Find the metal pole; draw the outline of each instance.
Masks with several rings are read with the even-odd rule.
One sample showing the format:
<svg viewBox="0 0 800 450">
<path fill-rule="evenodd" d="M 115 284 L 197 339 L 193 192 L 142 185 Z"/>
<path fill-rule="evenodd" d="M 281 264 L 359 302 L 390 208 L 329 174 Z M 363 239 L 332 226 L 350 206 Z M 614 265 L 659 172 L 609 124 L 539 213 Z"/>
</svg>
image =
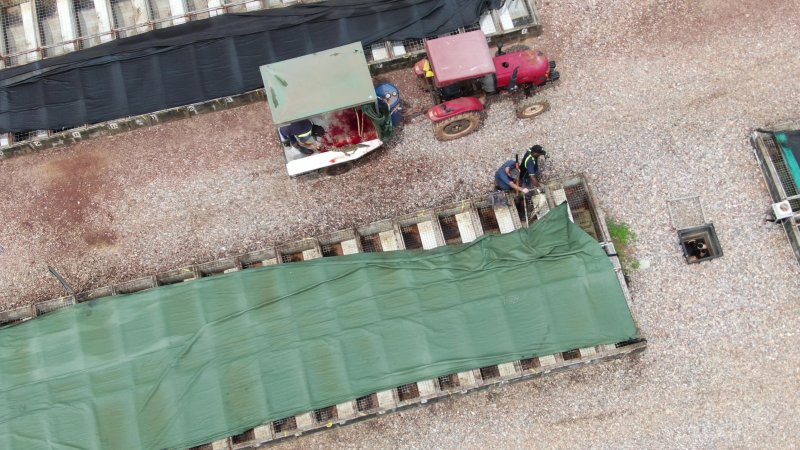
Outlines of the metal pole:
<svg viewBox="0 0 800 450">
<path fill-rule="evenodd" d="M 47 265 L 48 269 L 51 274 L 57 278 L 62 285 L 66 291 L 68 295 L 73 296 L 75 295 L 74 291 L 68 283 L 58 272 L 53 266 Z"/>
</svg>

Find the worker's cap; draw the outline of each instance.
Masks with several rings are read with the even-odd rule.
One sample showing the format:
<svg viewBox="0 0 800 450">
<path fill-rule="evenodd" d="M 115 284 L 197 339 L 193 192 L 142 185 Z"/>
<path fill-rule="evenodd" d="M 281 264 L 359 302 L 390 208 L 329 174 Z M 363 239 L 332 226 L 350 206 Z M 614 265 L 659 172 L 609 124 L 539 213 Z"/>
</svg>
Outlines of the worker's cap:
<svg viewBox="0 0 800 450">
<path fill-rule="evenodd" d="M 537 144 L 530 147 L 529 149 L 533 154 L 546 155 L 547 153 L 542 146 Z"/>
</svg>

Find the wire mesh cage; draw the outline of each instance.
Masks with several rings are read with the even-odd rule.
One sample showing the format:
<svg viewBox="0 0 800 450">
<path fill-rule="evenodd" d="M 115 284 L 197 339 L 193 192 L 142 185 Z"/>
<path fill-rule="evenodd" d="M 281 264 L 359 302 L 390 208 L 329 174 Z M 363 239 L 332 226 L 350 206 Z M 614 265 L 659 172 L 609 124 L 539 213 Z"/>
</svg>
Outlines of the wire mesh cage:
<svg viewBox="0 0 800 450">
<path fill-rule="evenodd" d="M 378 407 L 378 403 L 377 394 L 374 393 L 369 395 L 357 398 L 356 401 L 356 407 L 359 412 L 364 412 L 369 411 Z"/>
<path fill-rule="evenodd" d="M 279 263 L 287 263 L 304 261 L 317 258 L 321 256 L 321 249 L 316 239 L 306 239 L 296 242 L 282 245 L 276 248 Z"/>
<path fill-rule="evenodd" d="M 371 234 L 373 235 L 362 236 L 360 237 L 362 248 L 364 252 L 378 252 L 382 251 L 382 248 L 379 234 Z"/>
<path fill-rule="evenodd" d="M 500 377 L 500 373 L 499 369 L 497 365 L 485 366 L 487 367 L 480 368 L 480 375 L 483 380 L 488 380 Z"/>
<path fill-rule="evenodd" d="M 674 228 L 679 230 L 699 226 L 706 223 L 704 212 L 701 200 L 699 196 L 688 197 L 670 200 L 667 203 L 671 222 Z"/>
<path fill-rule="evenodd" d="M 148 0 L 110 0 L 111 13 L 116 36 L 121 37 L 127 37 L 150 30 L 148 22 L 150 21 Z"/>
<path fill-rule="evenodd" d="M 500 229 L 494 209 L 491 205 L 486 205 L 477 207 L 477 211 L 480 222 L 482 228 L 484 233 L 500 234 Z"/>
<path fill-rule="evenodd" d="M 34 314 L 31 307 L 21 307 L 14 309 L 10 310 L 0 311 L 0 327 L 17 323 L 33 318 Z"/>
<path fill-rule="evenodd" d="M 359 236 L 361 247 L 363 252 L 376 252 L 396 250 L 400 244 L 394 233 L 394 223 L 390 220 L 383 220 L 361 227 L 356 230 Z"/>
<path fill-rule="evenodd" d="M 188 13 L 190 20 L 197 20 L 204 19 L 221 14 L 225 12 L 220 1 L 216 0 L 186 0 L 187 13 Z"/>
<path fill-rule="evenodd" d="M 295 416 L 285 418 L 276 420 L 272 422 L 273 429 L 276 434 L 293 430 L 297 430 L 297 425 Z"/>
<path fill-rule="evenodd" d="M 502 8 L 497 12 L 501 26 L 505 31 L 534 25 L 536 22 L 535 15 L 528 0 L 509 0 L 504 3 Z"/>
<path fill-rule="evenodd" d="M 400 401 L 406 401 L 414 399 L 420 397 L 419 389 L 417 383 L 412 383 L 408 384 L 402 385 L 396 388 L 397 395 Z"/>
<path fill-rule="evenodd" d="M 192 447 L 188 450 L 213 450 L 214 448 L 212 443 L 208 443 L 193 447 Z"/>
<path fill-rule="evenodd" d="M 458 244 L 462 243 L 461 233 L 460 232 L 456 215 L 439 216 L 439 221 L 445 241 L 448 245 L 453 244 Z"/>
<path fill-rule="evenodd" d="M 314 410 L 314 418 L 317 423 L 326 423 L 337 418 L 337 410 L 335 406 L 330 406 L 328 407 L 322 408 Z"/>
<path fill-rule="evenodd" d="M 75 15 L 76 32 L 79 37 L 80 47 L 85 48 L 100 44 L 102 41 L 101 36 L 105 30 L 101 30 L 100 13 L 95 9 L 95 4 L 93 0 L 73 0 Z M 105 34 L 109 36 L 110 32 Z"/>
<path fill-rule="evenodd" d="M 75 298 L 71 296 L 44 301 L 35 304 L 36 315 L 41 315 L 61 309 L 75 304 Z"/>
<path fill-rule="evenodd" d="M 151 19 L 153 28 L 156 29 L 164 28 L 174 24 L 176 25 L 184 22 L 186 19 L 179 15 L 184 11 L 179 11 L 173 12 L 171 2 L 164 0 L 151 0 L 148 2 L 149 8 L 149 15 Z"/>
<path fill-rule="evenodd" d="M 27 63 L 38 59 L 38 44 L 33 23 L 34 17 L 34 4 L 30 1 L 0 7 L 0 22 L 2 26 L 3 41 L 2 52 L 5 56 L 4 61 L 5 65 L 10 66 Z"/>
<path fill-rule="evenodd" d="M 459 386 L 459 383 L 457 374 L 451 374 L 437 377 L 436 381 L 438 385 L 440 390 L 445 390 L 454 388 Z"/>
<path fill-rule="evenodd" d="M 251 441 L 255 439 L 255 429 L 249 429 L 239 434 L 231 436 L 231 442 L 234 444 L 238 444 L 245 443 Z"/>
<path fill-rule="evenodd" d="M 317 238 L 321 247 L 322 257 L 342 256 L 359 252 L 356 237 L 355 229 L 347 229 L 322 235 Z"/>
<path fill-rule="evenodd" d="M 790 197 L 798 195 L 797 187 L 785 159 L 774 138 L 771 135 L 768 139 L 764 139 L 764 143 L 767 150 L 767 153 L 778 177 L 780 183 L 787 197 Z M 792 211 L 800 211 L 800 199 L 790 200 Z"/>
<path fill-rule="evenodd" d="M 520 368 L 523 370 L 533 370 L 541 366 L 539 359 L 535 357 L 531 358 L 520 359 L 519 362 Z"/>
<path fill-rule="evenodd" d="M 579 226 L 596 240 L 603 241 L 606 237 L 603 231 L 603 226 L 598 218 L 588 186 L 582 177 L 570 177 L 572 178 L 554 180 L 547 183 L 547 191 L 554 205 L 558 205 L 566 201 L 569 205 L 571 216 L 575 224 Z"/>
</svg>

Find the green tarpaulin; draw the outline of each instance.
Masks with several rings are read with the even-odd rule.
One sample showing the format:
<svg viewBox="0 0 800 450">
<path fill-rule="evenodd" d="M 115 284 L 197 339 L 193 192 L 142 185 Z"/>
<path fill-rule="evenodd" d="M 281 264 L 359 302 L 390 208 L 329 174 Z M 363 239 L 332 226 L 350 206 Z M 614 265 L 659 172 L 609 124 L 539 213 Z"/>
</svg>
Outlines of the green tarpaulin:
<svg viewBox="0 0 800 450">
<path fill-rule="evenodd" d="M 0 331 L 0 449 L 80 448 L 123 449 L 189 447 L 239 433 L 263 423 L 415 381 L 522 358 L 636 338 L 638 333 L 609 259 L 595 241 L 567 219 L 565 206 L 558 207 L 531 228 L 504 235 L 487 235 L 469 244 L 428 250 L 359 254 L 248 270 L 76 305 Z"/>
</svg>

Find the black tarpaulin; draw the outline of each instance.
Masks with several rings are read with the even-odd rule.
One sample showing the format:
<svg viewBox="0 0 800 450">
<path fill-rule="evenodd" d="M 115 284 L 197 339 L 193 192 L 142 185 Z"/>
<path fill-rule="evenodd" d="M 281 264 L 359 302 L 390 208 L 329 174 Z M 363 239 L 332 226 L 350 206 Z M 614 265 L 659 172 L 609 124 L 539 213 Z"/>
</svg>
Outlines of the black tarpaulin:
<svg viewBox="0 0 800 450">
<path fill-rule="evenodd" d="M 0 71 L 0 133 L 50 129 L 58 130 L 171 108 L 237 94 L 262 87 L 258 66 L 359 41 L 364 45 L 387 40 L 397 41 L 438 35 L 477 23 L 483 11 L 502 5 L 502 0 L 332 0 L 327 2 L 292 6 L 241 14 L 227 14 L 154 31 L 104 44 L 88 49 Z"/>
</svg>

